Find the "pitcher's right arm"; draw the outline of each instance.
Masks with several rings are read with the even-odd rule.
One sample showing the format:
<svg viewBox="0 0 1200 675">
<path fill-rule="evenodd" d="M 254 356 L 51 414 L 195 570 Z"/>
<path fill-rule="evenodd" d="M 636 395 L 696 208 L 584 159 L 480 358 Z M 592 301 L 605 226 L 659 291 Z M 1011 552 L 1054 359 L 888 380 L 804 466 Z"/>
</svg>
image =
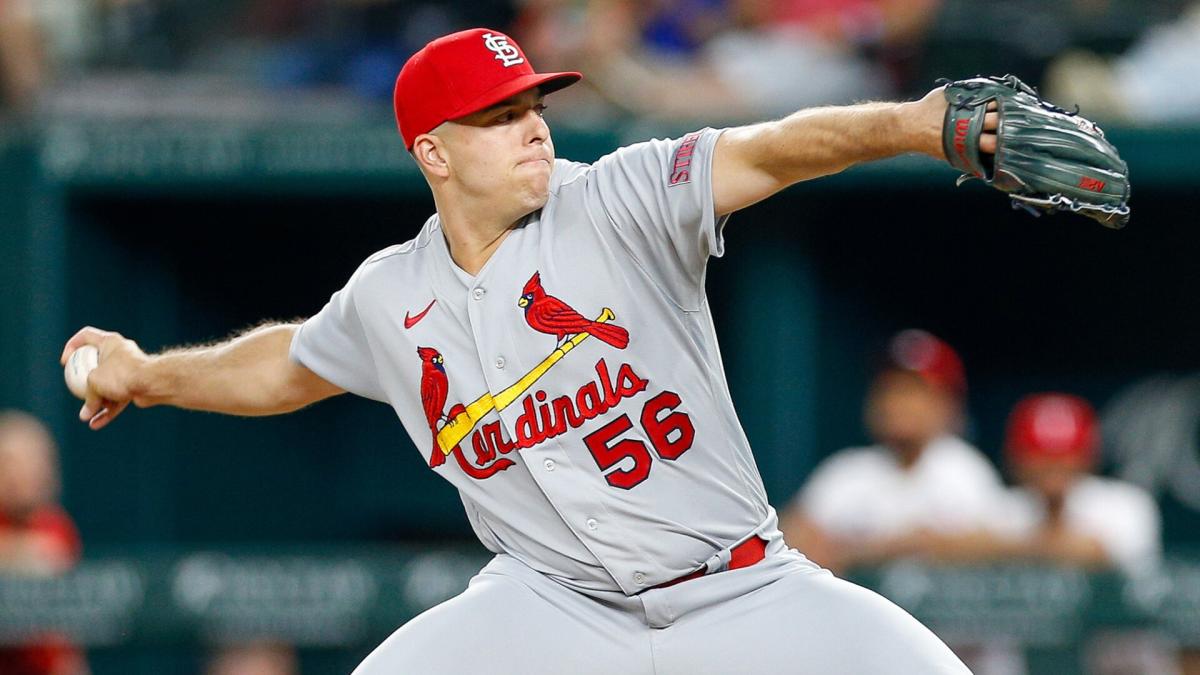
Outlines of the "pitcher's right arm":
<svg viewBox="0 0 1200 675">
<path fill-rule="evenodd" d="M 287 413 L 345 391 L 289 358 L 290 344 L 299 324 L 274 324 L 259 327 L 226 341 L 210 345 L 176 349 L 153 355 L 146 355 L 135 342 L 117 333 L 89 327 L 83 328 L 66 343 L 60 360 L 63 364 L 75 349 L 90 343 L 99 349 L 99 364 L 88 377 L 88 396 L 80 412 L 80 419 L 96 430 L 106 426 L 132 402 L 139 408 L 159 405 L 245 416 L 257 416 Z"/>
</svg>

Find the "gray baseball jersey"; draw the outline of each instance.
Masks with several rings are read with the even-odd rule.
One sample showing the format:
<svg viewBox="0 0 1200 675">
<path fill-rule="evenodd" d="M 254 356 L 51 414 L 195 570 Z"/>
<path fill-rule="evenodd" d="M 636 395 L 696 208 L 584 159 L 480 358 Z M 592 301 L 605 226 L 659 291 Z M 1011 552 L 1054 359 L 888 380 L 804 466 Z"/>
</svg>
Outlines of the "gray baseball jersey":
<svg viewBox="0 0 1200 675">
<path fill-rule="evenodd" d="M 474 278 L 453 263 L 436 214 L 413 240 L 370 256 L 322 311 L 303 324 L 292 342 L 292 358 L 349 392 L 391 404 L 430 467 L 457 486 L 476 535 L 496 556 L 463 593 L 406 624 L 361 663 L 355 675 L 480 672 L 544 675 L 624 672 L 631 675 L 793 671 L 800 662 L 812 673 L 965 673 L 965 668 L 938 639 L 884 598 L 836 578 L 785 547 L 728 392 L 704 287 L 707 259 L 722 252 L 722 219 L 715 218 L 710 173 L 718 131 L 706 129 L 674 141 L 653 141 L 624 148 L 590 165 L 558 160 L 553 167 L 548 203 L 512 230 Z M 728 570 L 733 546 L 756 536 L 768 542 L 762 563 L 669 584 L 699 570 Z M 453 647 L 468 635 L 472 649 Z"/>
<path fill-rule="evenodd" d="M 390 404 L 433 469 L 457 486 L 475 532 L 489 550 L 508 553 L 570 586 L 635 592 L 691 572 L 725 548 L 758 532 L 775 530 L 774 516 L 729 396 L 703 283 L 708 257 L 722 254 L 722 219 L 715 218 L 709 173 L 718 130 L 706 129 L 675 141 L 657 140 L 624 148 L 590 165 L 556 160 L 547 205 L 518 224 L 474 278 L 453 263 L 437 215 L 430 218 L 415 239 L 372 255 L 321 312 L 302 325 L 293 342 L 292 357 L 342 389 Z M 446 448 L 434 448 L 434 426 Z"/>
</svg>

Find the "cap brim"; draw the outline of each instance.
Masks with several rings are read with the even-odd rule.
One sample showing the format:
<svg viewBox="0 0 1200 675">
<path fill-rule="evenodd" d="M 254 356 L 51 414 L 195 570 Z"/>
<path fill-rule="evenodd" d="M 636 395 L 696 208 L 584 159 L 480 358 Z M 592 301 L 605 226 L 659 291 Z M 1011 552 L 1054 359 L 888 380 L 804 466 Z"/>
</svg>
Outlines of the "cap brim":
<svg viewBox="0 0 1200 675">
<path fill-rule="evenodd" d="M 583 75 L 578 72 L 556 72 L 552 73 L 534 73 L 517 77 L 481 94 L 454 111 L 447 119 L 452 120 L 461 118 L 482 110 L 501 102 L 521 92 L 535 88 L 540 88 L 543 95 L 562 89 L 581 80 Z"/>
</svg>

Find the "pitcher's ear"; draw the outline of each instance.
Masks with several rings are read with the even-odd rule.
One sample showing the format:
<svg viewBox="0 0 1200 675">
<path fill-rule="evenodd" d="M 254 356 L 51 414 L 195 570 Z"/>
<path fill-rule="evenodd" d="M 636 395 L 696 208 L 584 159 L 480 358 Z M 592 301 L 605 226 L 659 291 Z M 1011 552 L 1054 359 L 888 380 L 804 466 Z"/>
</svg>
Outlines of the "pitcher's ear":
<svg viewBox="0 0 1200 675">
<path fill-rule="evenodd" d="M 411 152 L 418 164 L 427 174 L 446 178 L 449 174 L 448 158 L 446 154 L 443 140 L 432 134 L 422 134 L 416 138 Z"/>
</svg>

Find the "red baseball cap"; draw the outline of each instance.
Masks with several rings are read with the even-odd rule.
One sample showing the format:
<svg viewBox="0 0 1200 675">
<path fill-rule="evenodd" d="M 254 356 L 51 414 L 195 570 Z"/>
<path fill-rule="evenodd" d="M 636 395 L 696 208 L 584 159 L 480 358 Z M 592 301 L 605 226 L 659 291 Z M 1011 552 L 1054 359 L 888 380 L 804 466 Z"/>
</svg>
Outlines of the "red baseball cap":
<svg viewBox="0 0 1200 675">
<path fill-rule="evenodd" d="M 1081 397 L 1059 393 L 1043 393 L 1027 396 L 1016 405 L 1009 418 L 1006 441 L 1006 452 L 1015 463 L 1041 459 L 1070 459 L 1089 464 L 1093 461 L 1099 438 L 1095 413 L 1091 405 Z"/>
<path fill-rule="evenodd" d="M 394 108 L 399 129 L 407 149 L 411 150 L 417 136 L 429 132 L 445 121 L 460 118 L 486 108 L 525 90 L 540 86 L 544 95 L 579 81 L 583 76 L 577 72 L 536 73 L 518 44 L 499 30 L 476 28 L 450 34 L 432 41 L 408 59 L 397 78 L 394 94 Z"/>
<path fill-rule="evenodd" d="M 888 361 L 890 366 L 902 370 L 912 372 L 922 378 L 928 385 L 961 397 L 966 394 L 966 382 L 963 364 L 957 353 L 944 341 L 925 331 L 916 329 L 908 329 L 899 333 L 890 340 L 888 351 Z"/>
</svg>

